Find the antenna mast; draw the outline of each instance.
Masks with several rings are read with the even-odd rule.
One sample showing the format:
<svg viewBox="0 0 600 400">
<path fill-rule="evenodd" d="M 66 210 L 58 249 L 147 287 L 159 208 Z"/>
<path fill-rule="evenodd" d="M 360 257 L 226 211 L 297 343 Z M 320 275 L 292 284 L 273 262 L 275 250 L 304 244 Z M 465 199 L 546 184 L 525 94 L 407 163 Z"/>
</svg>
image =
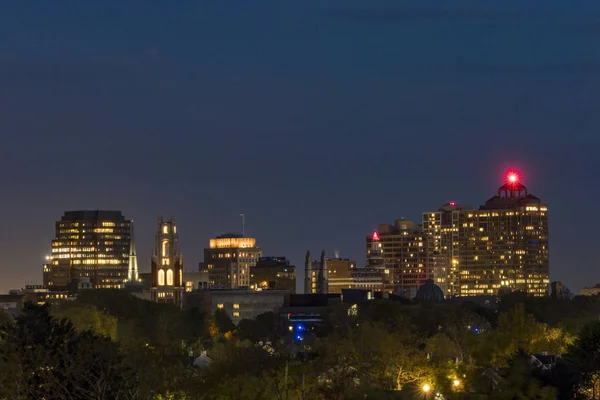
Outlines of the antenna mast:
<svg viewBox="0 0 600 400">
<path fill-rule="evenodd" d="M 245 221 L 245 217 L 244 213 L 240 213 L 241 221 L 241 229 L 242 237 L 244 234 Z"/>
</svg>

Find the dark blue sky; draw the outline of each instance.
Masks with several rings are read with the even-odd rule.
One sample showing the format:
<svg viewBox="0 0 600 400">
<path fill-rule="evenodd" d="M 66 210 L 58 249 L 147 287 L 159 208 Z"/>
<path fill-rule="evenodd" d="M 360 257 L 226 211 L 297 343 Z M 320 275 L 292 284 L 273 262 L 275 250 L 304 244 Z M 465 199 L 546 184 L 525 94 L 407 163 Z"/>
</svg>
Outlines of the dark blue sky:
<svg viewBox="0 0 600 400">
<path fill-rule="evenodd" d="M 596 1 L 477 1 L 453 1 L 442 7 L 439 1 L 227 1 L 170 2 L 145 0 L 126 2 L 15 2 L 3 5 L 0 15 L 0 222 L 0 291 L 41 281 L 41 265 L 54 233 L 54 222 L 67 209 L 119 209 L 136 221 L 140 269 L 148 269 L 157 214 L 177 217 L 186 267 L 195 270 L 210 236 L 239 229 L 239 212 L 247 213 L 247 233 L 256 236 L 266 255 L 285 255 L 300 266 L 306 248 L 318 253 L 323 248 L 364 263 L 364 237 L 379 224 L 403 217 L 414 219 L 450 200 L 478 206 L 495 193 L 506 167 L 520 167 L 526 186 L 550 205 L 551 278 L 561 280 L 573 289 L 600 281 L 597 252 L 600 124 L 600 4 Z"/>
</svg>

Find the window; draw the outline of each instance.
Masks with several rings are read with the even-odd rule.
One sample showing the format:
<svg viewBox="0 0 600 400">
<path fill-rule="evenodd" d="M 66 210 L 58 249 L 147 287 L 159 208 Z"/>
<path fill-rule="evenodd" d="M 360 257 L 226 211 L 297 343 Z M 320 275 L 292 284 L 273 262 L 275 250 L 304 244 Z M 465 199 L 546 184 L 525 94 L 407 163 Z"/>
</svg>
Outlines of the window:
<svg viewBox="0 0 600 400">
<path fill-rule="evenodd" d="M 163 234 L 168 234 L 168 226 L 169 225 L 165 224 L 163 226 Z"/>
<path fill-rule="evenodd" d="M 162 245 L 162 255 L 163 257 L 167 257 L 169 252 L 169 244 L 168 240 L 163 240 Z"/>
<path fill-rule="evenodd" d="M 168 269 L 166 275 L 166 279 L 167 285 L 172 286 L 173 286 L 173 271 L 172 269 Z"/>
<path fill-rule="evenodd" d="M 233 317 L 239 317 L 240 316 L 239 312 L 233 312 Z"/>
<path fill-rule="evenodd" d="M 239 309 L 239 304 L 233 304 L 233 308 L 235 309 Z"/>
<path fill-rule="evenodd" d="M 223 309 L 224 307 L 224 305 L 222 304 L 218 304 L 217 307 L 219 309 Z"/>
<path fill-rule="evenodd" d="M 164 286 L 165 282 L 165 276 L 164 269 L 163 271 L 162 269 L 158 271 L 158 285 L 160 286 Z"/>
</svg>

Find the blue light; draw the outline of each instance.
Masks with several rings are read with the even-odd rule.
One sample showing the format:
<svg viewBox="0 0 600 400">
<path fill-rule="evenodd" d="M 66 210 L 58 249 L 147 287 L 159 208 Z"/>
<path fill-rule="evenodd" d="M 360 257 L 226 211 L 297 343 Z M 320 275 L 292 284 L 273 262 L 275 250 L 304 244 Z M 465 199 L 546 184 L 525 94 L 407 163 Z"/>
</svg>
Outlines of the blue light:
<svg viewBox="0 0 600 400">
<path fill-rule="evenodd" d="M 297 335 L 296 338 L 299 342 L 300 341 L 302 340 L 302 336 L 301 335 Z"/>
<path fill-rule="evenodd" d="M 296 330 L 300 332 L 303 331 L 304 331 L 304 325 L 300 324 L 297 324 L 296 326 Z"/>
<path fill-rule="evenodd" d="M 475 328 L 474 331 L 477 333 L 479 333 L 479 328 Z"/>
</svg>

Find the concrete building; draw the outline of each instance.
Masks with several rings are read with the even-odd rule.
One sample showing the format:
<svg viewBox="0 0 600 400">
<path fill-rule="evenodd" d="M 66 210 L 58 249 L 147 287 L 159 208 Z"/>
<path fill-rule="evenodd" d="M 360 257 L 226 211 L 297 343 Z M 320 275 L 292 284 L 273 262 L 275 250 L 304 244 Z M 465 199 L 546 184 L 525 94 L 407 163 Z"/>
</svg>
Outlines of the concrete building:
<svg viewBox="0 0 600 400">
<path fill-rule="evenodd" d="M 246 288 L 250 287 L 250 268 L 254 266 L 262 254 L 262 250 L 256 246 L 256 239 L 238 234 L 225 234 L 210 239 L 209 248 L 204 249 L 204 261 L 200 263 L 199 270 L 208 273 L 211 287 L 217 289 L 229 289 Z"/>
<path fill-rule="evenodd" d="M 258 291 L 247 289 L 241 289 L 237 290 L 213 290 L 208 292 L 211 298 L 212 309 L 213 313 L 218 309 L 225 310 L 235 324 L 239 323 L 242 319 L 254 319 L 259 315 L 268 312 L 278 312 L 280 307 L 289 302 L 290 291 L 281 290 L 270 290 Z"/>
<path fill-rule="evenodd" d="M 181 307 L 184 290 L 183 271 L 183 259 L 179 248 L 178 241 L 177 226 L 173 219 L 166 221 L 159 217 L 157 231 L 155 237 L 155 241 L 154 252 L 151 261 L 152 284 L 151 295 L 152 301 L 176 304 Z"/>
<path fill-rule="evenodd" d="M 313 261 L 310 254 L 310 251 L 307 251 L 305 259 L 305 273 L 304 294 L 327 294 L 328 288 L 328 268 L 327 259 L 324 249 L 321 254 L 320 261 Z"/>
<path fill-rule="evenodd" d="M 132 247 L 132 221 L 124 218 L 120 211 L 98 211 L 69 211 L 65 213 L 61 220 L 56 222 L 56 234 L 52 244 L 51 256 L 48 263 L 44 265 L 44 279 L 47 286 L 57 290 L 63 290 L 74 278 L 89 278 L 96 288 L 123 288 L 131 275 L 130 266 Z"/>
<path fill-rule="evenodd" d="M 415 292 L 428 279 L 430 274 L 429 270 L 431 262 L 427 249 L 427 238 L 420 226 L 409 220 L 401 219 L 395 221 L 394 225 L 386 224 L 379 225 L 378 230 L 366 237 L 367 261 L 368 266 L 381 270 L 384 282 L 384 290 L 390 291 L 395 290 L 401 290 L 405 292 Z"/>
<path fill-rule="evenodd" d="M 296 267 L 290 264 L 289 260 L 284 257 L 260 257 L 256 265 L 250 267 L 250 288 L 256 290 L 272 289 L 279 290 L 288 290 L 294 294 L 296 290 Z"/>
<path fill-rule="evenodd" d="M 548 295 L 549 277 L 548 236 L 548 208 L 540 199 L 527 192 L 526 187 L 519 182 L 519 176 L 515 173 L 509 173 L 506 178 L 506 183 L 499 188 L 498 193 L 477 209 L 462 207 L 453 202 L 447 203 L 435 212 L 427 212 L 423 214 L 423 229 L 429 240 L 429 251 L 439 256 L 437 269 L 434 273 L 435 282 L 445 293 L 446 297 L 488 295 L 497 296 L 499 292 L 506 289 L 522 291 L 535 296 Z"/>
</svg>

